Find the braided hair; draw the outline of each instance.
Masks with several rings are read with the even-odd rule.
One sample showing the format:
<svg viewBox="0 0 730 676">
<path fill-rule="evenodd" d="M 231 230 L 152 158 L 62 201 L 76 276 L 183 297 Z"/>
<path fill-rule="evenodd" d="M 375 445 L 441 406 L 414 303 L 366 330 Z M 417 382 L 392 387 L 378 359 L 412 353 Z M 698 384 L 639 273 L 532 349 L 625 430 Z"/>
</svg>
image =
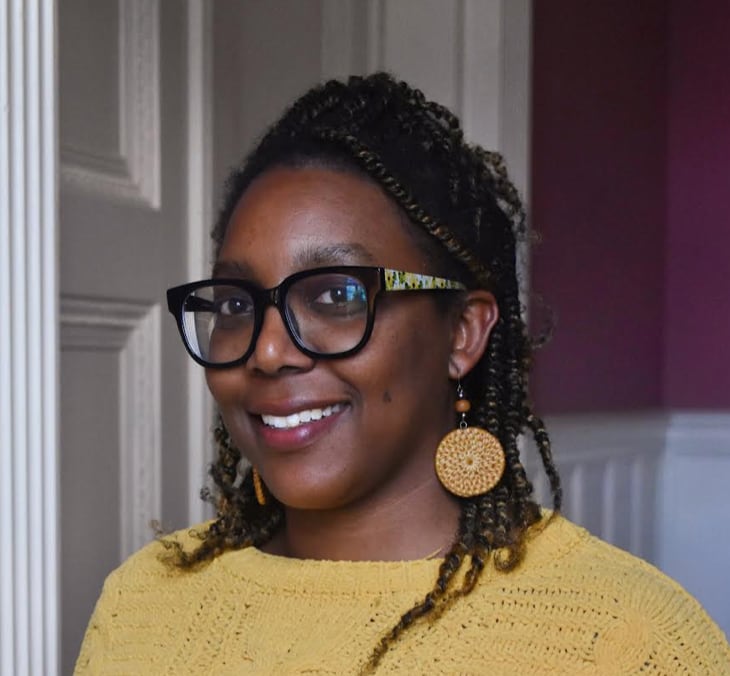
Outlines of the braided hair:
<svg viewBox="0 0 730 676">
<path fill-rule="evenodd" d="M 472 422 L 497 436 L 505 451 L 507 467 L 498 485 L 485 494 L 460 500 L 459 534 L 444 559 L 433 587 L 422 601 L 406 612 L 375 647 L 366 668 L 371 670 L 407 627 L 426 615 L 438 612 L 473 589 L 490 557 L 499 570 L 512 570 L 523 558 L 527 529 L 542 518 L 519 453 L 518 438 L 526 429 L 532 433 L 550 484 L 555 512 L 561 507 L 561 487 L 544 424 L 533 412 L 527 396 L 527 379 L 533 349 L 523 320 L 516 269 L 517 242 L 525 235 L 525 215 L 517 190 L 510 181 L 501 155 L 466 143 L 458 119 L 443 106 L 427 100 L 422 93 L 382 72 L 366 77 L 350 77 L 346 82 L 330 81 L 307 92 L 289 108 L 227 182 L 227 195 L 212 234 L 218 251 L 235 206 L 252 181 L 271 168 L 316 166 L 355 173 L 376 182 L 407 216 L 438 275 L 458 279 L 471 288 L 484 288 L 495 294 L 500 316 L 491 334 L 486 352 L 462 383 L 472 402 Z M 210 471 L 216 491 L 204 490 L 202 495 L 216 505 L 217 517 L 208 527 L 195 551 L 176 551 L 179 566 L 191 567 L 209 560 L 223 551 L 265 544 L 282 524 L 285 509 L 272 497 L 260 506 L 255 498 L 251 469 L 240 472 L 241 452 L 233 445 L 220 418 L 215 431 L 219 454 Z M 465 569 L 462 584 L 455 584 L 458 570 Z"/>
</svg>

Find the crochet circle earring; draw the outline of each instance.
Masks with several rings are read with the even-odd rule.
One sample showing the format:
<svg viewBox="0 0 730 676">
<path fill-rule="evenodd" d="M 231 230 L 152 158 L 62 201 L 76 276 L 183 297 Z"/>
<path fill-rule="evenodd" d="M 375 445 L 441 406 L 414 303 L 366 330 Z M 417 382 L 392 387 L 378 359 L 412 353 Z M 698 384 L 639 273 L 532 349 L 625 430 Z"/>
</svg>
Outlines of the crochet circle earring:
<svg viewBox="0 0 730 676">
<path fill-rule="evenodd" d="M 486 493 L 497 485 L 503 474 L 506 462 L 504 452 L 500 442 L 495 436 L 481 428 L 467 426 L 466 415 L 471 407 L 470 401 L 466 399 L 459 379 L 457 386 L 457 399 L 455 403 L 455 411 L 461 415 L 458 427 L 445 435 L 439 444 L 435 457 L 435 469 L 439 480 L 446 490 L 459 497 L 467 498 Z"/>
</svg>

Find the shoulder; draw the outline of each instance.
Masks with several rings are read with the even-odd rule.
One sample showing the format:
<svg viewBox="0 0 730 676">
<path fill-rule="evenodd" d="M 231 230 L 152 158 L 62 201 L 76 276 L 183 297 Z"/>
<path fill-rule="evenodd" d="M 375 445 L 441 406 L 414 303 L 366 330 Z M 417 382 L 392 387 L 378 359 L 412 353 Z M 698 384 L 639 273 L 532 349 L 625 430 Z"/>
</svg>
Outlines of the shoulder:
<svg viewBox="0 0 730 676">
<path fill-rule="evenodd" d="M 680 665 L 689 673 L 730 673 L 730 649 L 724 635 L 696 600 L 677 583 L 650 564 L 593 536 L 559 515 L 548 519 L 531 534 L 524 563 L 513 573 L 494 573 L 493 581 L 498 580 L 506 606 L 532 624 L 539 635 L 556 633 L 555 641 L 560 641 L 559 635 L 570 635 L 574 650 L 579 644 L 595 664 L 622 666 L 628 671 L 645 664 L 666 673 L 681 673 Z"/>
<path fill-rule="evenodd" d="M 641 606 L 648 613 L 653 606 L 663 608 L 685 606 L 701 611 L 701 617 L 707 617 L 699 603 L 675 581 L 650 563 L 594 536 L 584 529 L 561 516 L 557 516 L 544 528 L 544 532 L 537 534 L 532 543 L 535 549 L 534 560 L 526 559 L 526 572 L 534 572 L 535 563 L 545 564 L 548 558 L 556 579 L 573 588 L 591 588 L 602 594 L 614 593 L 624 604 Z"/>
<path fill-rule="evenodd" d="M 186 587 L 196 584 L 195 577 L 176 567 L 169 559 L 170 551 L 163 541 L 156 540 L 143 547 L 108 575 L 88 625 L 77 661 L 74 674 L 78 675 L 104 672 L 108 668 L 107 657 L 120 649 L 124 655 L 130 639 L 137 632 L 149 636 L 154 631 L 150 624 L 162 622 L 170 626 L 176 626 L 169 616 L 174 611 L 175 599 L 179 600 L 183 586 L 185 593 L 195 592 Z M 192 549 L 205 529 L 204 525 L 182 530 L 162 539 L 169 542 L 177 542 L 186 549 Z"/>
<path fill-rule="evenodd" d="M 565 588 L 578 591 L 590 604 L 602 599 L 639 610 L 647 617 L 654 615 L 657 620 L 660 614 L 678 615 L 684 612 L 690 615 L 684 618 L 703 622 L 709 618 L 698 602 L 675 581 L 651 564 L 592 535 L 584 529 L 560 516 L 556 517 L 544 527 L 543 532 L 536 534 L 528 545 L 524 575 L 529 578 L 550 572 L 549 579 Z"/>
<path fill-rule="evenodd" d="M 165 535 L 149 543 L 130 556 L 117 568 L 108 575 L 104 583 L 102 593 L 97 604 L 97 610 L 109 610 L 124 597 L 135 596 L 143 597 L 148 592 L 147 598 L 151 598 L 166 588 L 189 578 L 195 579 L 187 571 L 176 565 L 174 556 L 176 545 L 187 551 L 191 551 L 197 546 L 208 525 L 204 523 Z"/>
</svg>

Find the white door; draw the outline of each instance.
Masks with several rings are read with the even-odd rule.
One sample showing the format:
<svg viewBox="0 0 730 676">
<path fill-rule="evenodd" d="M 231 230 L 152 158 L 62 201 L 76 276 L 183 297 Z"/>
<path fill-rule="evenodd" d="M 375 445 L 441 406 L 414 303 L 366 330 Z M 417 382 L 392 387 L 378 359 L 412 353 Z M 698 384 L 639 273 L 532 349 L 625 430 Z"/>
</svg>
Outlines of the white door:
<svg viewBox="0 0 730 676">
<path fill-rule="evenodd" d="M 153 537 L 150 519 L 159 519 L 164 528 L 178 528 L 188 523 L 188 364 L 165 304 L 165 288 L 186 281 L 190 271 L 188 237 L 188 185 L 189 3 L 153 0 L 59 0 L 58 13 L 60 137 L 60 345 L 60 417 L 61 673 L 70 673 L 86 625 L 105 576 L 128 555 Z M 194 483 L 202 483 L 202 468 L 194 468 Z"/>
</svg>

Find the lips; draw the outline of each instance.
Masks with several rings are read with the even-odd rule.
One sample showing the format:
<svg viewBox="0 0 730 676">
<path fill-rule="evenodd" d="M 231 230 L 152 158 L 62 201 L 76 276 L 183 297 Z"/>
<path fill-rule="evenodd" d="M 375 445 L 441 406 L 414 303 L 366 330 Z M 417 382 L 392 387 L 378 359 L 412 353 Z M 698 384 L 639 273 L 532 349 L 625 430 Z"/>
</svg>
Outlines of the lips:
<svg viewBox="0 0 730 676">
<path fill-rule="evenodd" d="M 306 401 L 295 402 L 290 400 L 262 403 L 257 413 L 250 413 L 257 422 L 254 427 L 262 450 L 290 452 L 303 449 L 326 437 L 339 425 L 350 406 L 347 401 L 328 402 L 324 401 Z"/>
<path fill-rule="evenodd" d="M 277 429 L 293 429 L 305 424 L 321 420 L 339 412 L 343 409 L 343 404 L 335 404 L 320 408 L 316 408 L 306 409 L 286 415 L 261 414 L 261 418 L 265 426 Z"/>
</svg>

